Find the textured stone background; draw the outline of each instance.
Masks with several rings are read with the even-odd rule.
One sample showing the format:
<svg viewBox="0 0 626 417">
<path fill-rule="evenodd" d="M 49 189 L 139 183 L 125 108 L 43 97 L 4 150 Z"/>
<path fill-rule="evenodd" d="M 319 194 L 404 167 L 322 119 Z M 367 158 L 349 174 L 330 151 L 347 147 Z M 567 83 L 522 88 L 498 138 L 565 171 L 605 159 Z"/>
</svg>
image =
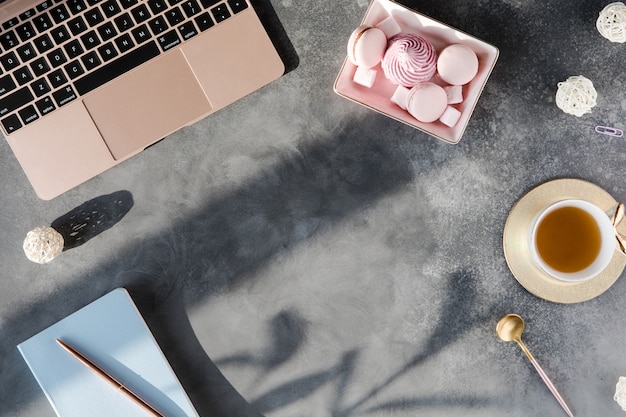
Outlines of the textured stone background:
<svg viewBox="0 0 626 417">
<path fill-rule="evenodd" d="M 212 116 L 169 137 L 138 156 L 50 202 L 37 200 L 5 141 L 0 142 L 0 246 L 0 416 L 42 417 L 55 415 L 14 346 L 118 285 L 128 287 L 202 416 L 326 417 L 385 416 L 560 416 L 565 415 L 518 348 L 498 341 L 493 328 L 503 314 L 516 311 L 527 319 L 525 341 L 578 416 L 618 416 L 622 412 L 612 398 L 618 377 L 626 374 L 625 282 L 622 277 L 608 292 L 588 302 L 567 306 L 546 302 L 524 291 L 508 270 L 502 250 L 502 230 L 510 208 L 526 191 L 547 180 L 571 176 L 596 183 L 621 201 L 626 200 L 624 140 L 595 134 L 596 124 L 625 128 L 626 46 L 604 40 L 594 28 L 598 13 L 607 3 L 595 0 L 403 1 L 408 6 L 498 46 L 501 55 L 460 144 L 449 145 L 337 96 L 331 88 L 345 56 L 345 43 L 367 9 L 367 0 L 260 1 L 259 6 L 291 70 L 281 79 Z M 20 245 L 28 230 L 55 221 L 81 205 L 116 221 L 45 266 L 29 263 Z M 580 118 L 564 114 L 554 104 L 556 84 L 574 74 L 593 80 L 599 96 L 592 113 Z"/>
</svg>

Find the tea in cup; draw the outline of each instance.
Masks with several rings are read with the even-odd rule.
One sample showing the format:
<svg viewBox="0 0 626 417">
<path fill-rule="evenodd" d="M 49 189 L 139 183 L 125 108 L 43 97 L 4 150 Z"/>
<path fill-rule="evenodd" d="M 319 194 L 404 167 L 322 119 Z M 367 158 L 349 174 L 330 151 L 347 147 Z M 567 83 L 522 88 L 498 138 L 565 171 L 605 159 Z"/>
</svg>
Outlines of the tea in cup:
<svg viewBox="0 0 626 417">
<path fill-rule="evenodd" d="M 529 246 L 532 259 L 542 270 L 552 277 L 566 282 L 579 282 L 588 280 L 596 276 L 608 266 L 614 254 L 616 243 L 615 232 L 611 219 L 604 211 L 592 203 L 582 200 L 569 199 L 552 204 L 537 214 L 531 223 L 529 230 Z"/>
</svg>

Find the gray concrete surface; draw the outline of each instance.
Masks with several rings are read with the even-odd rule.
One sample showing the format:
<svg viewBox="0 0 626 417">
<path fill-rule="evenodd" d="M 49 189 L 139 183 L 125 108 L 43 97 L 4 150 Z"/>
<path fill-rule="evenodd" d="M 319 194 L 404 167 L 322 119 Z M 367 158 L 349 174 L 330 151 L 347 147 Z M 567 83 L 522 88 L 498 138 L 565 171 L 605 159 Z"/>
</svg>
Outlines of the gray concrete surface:
<svg viewBox="0 0 626 417">
<path fill-rule="evenodd" d="M 626 374 L 626 282 L 623 278 L 597 299 L 567 306 L 540 300 L 520 286 L 507 267 L 502 248 L 502 232 L 509 210 L 524 193 L 548 179 L 571 177 L 584 179 L 605 188 L 618 201 L 626 201 L 626 140 L 595 134 L 596 124 L 625 128 L 626 46 L 603 39 L 595 29 L 595 18 L 606 3 L 595 0 L 403 1 L 406 5 L 498 46 L 501 55 L 460 144 L 451 146 L 335 95 L 331 88 L 345 56 L 345 41 L 364 15 L 368 1 L 260 1 L 275 40 L 282 45 L 291 70 L 281 79 L 212 116 L 167 138 L 138 156 L 50 202 L 38 200 L 5 141 L 0 141 L 0 416 L 49 417 L 55 414 L 14 346 L 115 287 L 128 287 L 202 416 L 330 417 L 383 416 L 565 416 L 518 347 L 498 341 L 493 328 L 503 314 L 516 311 L 528 320 L 524 339 L 577 416 L 623 416 L 613 397 L 617 377 Z M 21 246 L 27 232 L 37 226 L 49 225 L 79 207 L 88 207 L 109 221 L 46 266 L 27 261 Z M 598 102 L 592 113 L 579 118 L 562 113 L 553 103 L 557 83 L 572 75 L 584 75 L 596 85 Z"/>
</svg>

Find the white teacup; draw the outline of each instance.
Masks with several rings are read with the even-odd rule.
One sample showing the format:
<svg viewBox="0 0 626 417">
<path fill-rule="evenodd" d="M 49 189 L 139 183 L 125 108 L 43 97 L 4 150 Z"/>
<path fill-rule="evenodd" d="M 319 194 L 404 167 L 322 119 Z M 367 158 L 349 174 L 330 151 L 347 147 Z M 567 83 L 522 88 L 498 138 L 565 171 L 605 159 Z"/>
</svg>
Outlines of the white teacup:
<svg viewBox="0 0 626 417">
<path fill-rule="evenodd" d="M 587 201 L 572 199 L 568 199 L 550 205 L 537 214 L 531 222 L 528 235 L 529 247 L 532 259 L 536 265 L 552 277 L 567 282 L 580 282 L 588 280 L 596 276 L 608 266 L 614 254 L 616 243 L 615 231 L 611 219 L 602 209 Z"/>
</svg>

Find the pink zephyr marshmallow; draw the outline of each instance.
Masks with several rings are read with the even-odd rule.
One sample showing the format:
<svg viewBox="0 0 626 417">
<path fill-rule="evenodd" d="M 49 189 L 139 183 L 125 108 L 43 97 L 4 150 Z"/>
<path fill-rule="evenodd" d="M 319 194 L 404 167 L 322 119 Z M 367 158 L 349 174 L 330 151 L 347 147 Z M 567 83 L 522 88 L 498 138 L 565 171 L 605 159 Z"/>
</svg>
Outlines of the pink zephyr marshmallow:
<svg viewBox="0 0 626 417">
<path fill-rule="evenodd" d="M 382 59 L 381 66 L 385 75 L 392 83 L 406 87 L 411 88 L 420 83 L 429 81 L 436 72 L 437 53 L 432 43 L 425 38 L 415 34 L 399 34 L 390 39 L 386 50 Z"/>
</svg>

